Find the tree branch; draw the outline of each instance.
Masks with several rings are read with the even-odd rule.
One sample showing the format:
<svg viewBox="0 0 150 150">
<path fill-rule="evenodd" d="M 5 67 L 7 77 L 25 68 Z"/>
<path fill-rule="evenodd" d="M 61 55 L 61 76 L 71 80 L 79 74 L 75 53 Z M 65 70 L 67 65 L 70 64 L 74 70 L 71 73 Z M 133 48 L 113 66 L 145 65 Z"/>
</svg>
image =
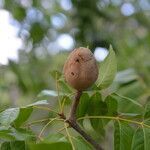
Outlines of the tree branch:
<svg viewBox="0 0 150 150">
<path fill-rule="evenodd" d="M 92 145 L 93 145 L 93 147 L 97 150 L 103 150 L 99 144 L 94 140 L 92 140 L 94 139 L 90 136 L 83 130 L 81 128 L 76 122 L 69 120 L 65 121 L 68 122 L 71 127 L 75 130 L 81 135 L 82 135 L 82 137 Z"/>
<path fill-rule="evenodd" d="M 82 91 L 77 91 L 76 96 L 75 94 L 75 98 L 74 100 L 71 108 L 69 120 L 68 118 L 66 121 L 70 126 L 71 127 L 75 130 L 86 140 L 97 150 L 103 150 L 101 146 L 89 135 L 83 130 L 82 129 L 77 123 L 76 118 L 76 114 L 77 108 L 80 100 L 81 94 L 82 96 Z M 66 119 L 65 115 L 63 114 L 59 114 L 59 115 L 62 119 Z"/>
</svg>

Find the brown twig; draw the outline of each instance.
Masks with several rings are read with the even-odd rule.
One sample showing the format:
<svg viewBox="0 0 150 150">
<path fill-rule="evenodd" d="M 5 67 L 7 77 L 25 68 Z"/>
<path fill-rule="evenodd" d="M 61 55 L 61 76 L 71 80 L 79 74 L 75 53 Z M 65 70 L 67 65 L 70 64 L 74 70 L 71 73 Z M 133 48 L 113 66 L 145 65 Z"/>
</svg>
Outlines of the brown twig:
<svg viewBox="0 0 150 150">
<path fill-rule="evenodd" d="M 71 122 L 76 122 L 76 111 L 80 100 L 81 94 L 82 96 L 82 91 L 77 91 L 76 96 L 75 94 L 75 98 L 72 105 L 70 113 L 70 116 L 68 120 L 73 121 Z"/>
<path fill-rule="evenodd" d="M 77 91 L 76 96 L 75 94 L 75 98 L 74 100 L 71 108 L 69 120 L 68 118 L 66 121 L 70 126 L 71 127 L 75 130 L 81 135 L 82 135 L 82 137 L 86 140 L 97 150 L 103 150 L 101 146 L 89 135 L 83 130 L 82 129 L 77 123 L 76 118 L 76 111 L 80 100 L 81 94 L 82 96 L 82 91 Z M 65 120 L 66 118 L 64 114 L 59 114 L 60 117 Z"/>
</svg>

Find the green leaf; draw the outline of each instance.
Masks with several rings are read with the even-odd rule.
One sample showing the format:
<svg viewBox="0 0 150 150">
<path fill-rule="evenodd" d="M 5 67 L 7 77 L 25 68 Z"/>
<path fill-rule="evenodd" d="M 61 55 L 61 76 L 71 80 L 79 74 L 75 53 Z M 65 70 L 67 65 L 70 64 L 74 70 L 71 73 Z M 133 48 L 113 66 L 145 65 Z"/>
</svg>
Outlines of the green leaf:
<svg viewBox="0 0 150 150">
<path fill-rule="evenodd" d="M 15 140 L 15 137 L 9 133 L 11 133 L 11 130 L 3 130 L 1 131 L 0 132 L 0 139 L 5 140 L 3 141 L 8 141 Z"/>
<path fill-rule="evenodd" d="M 31 131 L 24 129 L 20 128 L 14 129 L 16 128 L 11 128 L 11 132 L 8 134 L 14 137 L 16 141 L 17 140 L 20 141 L 29 140 L 33 140 L 35 136 Z"/>
<path fill-rule="evenodd" d="M 10 144 L 11 150 L 26 150 L 26 148 L 25 141 L 13 141 L 15 142 L 10 142 Z"/>
<path fill-rule="evenodd" d="M 5 142 L 3 143 L 2 144 L 0 148 L 2 149 L 0 150 L 11 150 L 10 143 L 11 142 Z"/>
<path fill-rule="evenodd" d="M 61 105 L 70 105 L 72 102 L 72 98 L 68 96 L 65 95 L 60 97 Z"/>
<path fill-rule="evenodd" d="M 117 115 L 118 104 L 117 100 L 113 97 L 111 96 L 107 96 L 109 97 L 106 97 L 105 101 L 107 105 L 108 112 L 107 115 L 109 116 L 113 116 Z"/>
<path fill-rule="evenodd" d="M 134 133 L 133 139 L 132 142 L 132 146 L 131 150 L 144 150 L 144 138 L 143 129 L 141 128 L 137 128 L 137 129 Z"/>
<path fill-rule="evenodd" d="M 134 131 L 133 128 L 132 128 L 127 124 L 123 122 L 116 121 L 114 124 L 114 129 L 115 127 L 114 134 L 114 150 L 130 150 L 131 148 L 132 140 Z"/>
<path fill-rule="evenodd" d="M 34 103 L 27 105 L 26 107 L 34 106 L 41 105 L 45 105 L 50 104 L 46 101 L 48 100 L 41 100 L 39 101 L 38 101 Z"/>
<path fill-rule="evenodd" d="M 0 113 L 0 124 L 4 126 L 8 126 L 12 123 L 14 122 L 14 124 L 16 127 L 20 127 L 29 117 L 31 114 L 33 110 L 32 106 L 41 105 L 46 105 L 48 104 L 46 100 L 42 100 L 31 104 L 24 107 L 18 108 L 11 108 L 7 109 L 4 111 Z"/>
<path fill-rule="evenodd" d="M 58 83 L 60 88 L 60 92 L 61 91 L 65 93 L 72 93 L 74 91 L 70 88 L 72 87 L 70 87 L 66 84 L 64 80 L 60 79 L 59 78 Z"/>
<path fill-rule="evenodd" d="M 132 143 L 132 150 L 149 150 L 150 146 L 150 139 L 149 141 L 150 137 L 150 128 L 142 127 L 144 128 L 139 128 L 135 131 Z"/>
<path fill-rule="evenodd" d="M 126 100 L 140 107 L 143 107 L 141 104 L 134 100 L 128 97 L 123 96 L 116 93 L 112 94 L 123 99 L 124 100 Z"/>
<path fill-rule="evenodd" d="M 53 90 L 42 90 L 38 95 L 38 97 L 57 97 L 58 96 L 58 92 Z M 68 95 L 64 92 L 60 92 L 59 90 L 59 96 L 61 96 Z"/>
<path fill-rule="evenodd" d="M 131 69 L 124 70 L 117 73 L 115 78 L 114 81 L 121 84 L 125 84 L 136 80 L 139 78 L 134 69 L 130 68 Z"/>
<path fill-rule="evenodd" d="M 62 142 L 68 142 L 68 141 L 64 135 L 59 133 L 54 133 L 56 134 L 51 134 L 45 138 L 44 139 L 44 143 L 49 143 Z"/>
<path fill-rule="evenodd" d="M 79 106 L 78 105 L 76 116 L 77 118 L 84 117 L 88 111 L 88 109 L 90 102 L 90 98 L 88 94 L 87 93 L 83 93 L 80 99 Z M 83 120 L 81 120 L 80 122 L 81 124 Z"/>
<path fill-rule="evenodd" d="M 135 100 L 121 95 L 116 93 L 113 93 L 112 95 L 118 102 L 118 111 L 128 113 L 143 113 L 144 109 L 142 105 Z M 127 107 L 124 107 L 125 106 Z"/>
<path fill-rule="evenodd" d="M 57 80 L 61 78 L 60 77 L 62 76 L 62 73 L 56 70 L 54 70 L 50 72 L 50 74 L 53 78 L 53 79 Z"/>
<path fill-rule="evenodd" d="M 53 143 L 43 143 L 33 144 L 29 144 L 30 150 L 42 150 L 40 149 L 47 150 L 72 150 L 71 144 L 68 142 L 55 142 Z"/>
<path fill-rule="evenodd" d="M 38 96 L 39 97 L 45 96 L 52 97 L 57 97 L 58 96 L 58 92 L 53 90 L 44 90 L 40 92 Z M 60 92 L 60 94 L 61 94 L 61 93 Z"/>
<path fill-rule="evenodd" d="M 104 102 L 102 100 L 100 93 L 97 92 L 91 97 L 89 106 L 88 111 L 88 115 L 91 116 L 102 116 L 106 114 L 107 114 L 108 110 L 107 108 L 107 104 Z M 92 119 L 91 117 L 90 121 L 93 128 L 94 129 L 98 132 L 101 133 L 103 130 L 103 125 L 104 127 L 103 120 L 101 119 Z"/>
<path fill-rule="evenodd" d="M 11 108 L 7 109 L 4 111 L 0 113 L 0 124 L 6 126 L 10 125 L 18 116 L 19 114 L 19 108 Z"/>
<path fill-rule="evenodd" d="M 131 82 L 131 83 L 124 86 L 121 86 L 117 91 L 118 94 L 123 95 L 126 97 L 130 97 L 132 99 L 137 101 L 137 98 L 138 100 L 140 96 L 144 94 L 145 90 L 144 86 L 142 85 L 140 81 L 134 81 L 136 82 Z"/>
<path fill-rule="evenodd" d="M 58 92 L 53 90 L 45 90 L 47 89 L 43 90 L 38 94 L 38 97 L 57 97 L 58 96 Z M 62 86 L 61 88 L 63 89 L 63 92 L 59 91 L 59 96 L 65 96 L 69 94 L 70 93 L 71 93 L 70 89 L 69 91 L 67 87 L 67 89 L 64 88 L 64 90 Z"/>
<path fill-rule="evenodd" d="M 150 126 L 150 118 L 146 119 L 144 121 L 145 124 Z"/>
<path fill-rule="evenodd" d="M 107 106 L 107 114 L 106 112 L 105 116 L 116 116 L 118 114 L 117 110 L 118 108 L 118 104 L 116 99 L 111 96 L 107 96 L 105 100 L 105 102 Z M 102 119 L 103 123 L 103 127 L 104 126 L 111 120 L 109 119 Z"/>
<path fill-rule="evenodd" d="M 0 131 L 8 130 L 9 128 L 9 126 L 0 126 Z"/>
<path fill-rule="evenodd" d="M 10 142 L 6 142 L 2 143 L 1 148 L 1 150 L 26 150 L 25 142 L 23 141 L 14 141 Z"/>
<path fill-rule="evenodd" d="M 82 138 L 80 137 L 74 137 L 72 138 L 73 142 L 74 146 L 75 146 L 75 150 L 93 150 L 92 146 Z"/>
<path fill-rule="evenodd" d="M 99 71 L 99 77 L 97 81 L 98 87 L 102 89 L 106 88 L 112 83 L 115 76 L 117 70 L 117 66 L 115 52 L 114 53 L 113 49 L 111 45 L 109 49 L 109 53 L 108 55 L 102 63 L 101 63 Z"/>
<path fill-rule="evenodd" d="M 143 127 L 145 128 L 143 128 L 144 138 L 144 150 L 149 150 L 150 148 L 150 128 Z"/>
<path fill-rule="evenodd" d="M 30 116 L 33 110 L 34 109 L 30 106 L 31 107 L 21 108 L 20 107 L 20 111 L 18 116 L 14 122 L 15 127 L 20 127 L 26 120 L 27 122 L 27 120 Z"/>
<path fill-rule="evenodd" d="M 24 129 L 18 128 L 16 129 L 11 127 L 10 129 L 6 130 L 0 131 L 0 139 L 6 140 L 9 141 L 16 140 L 21 141 L 30 139 L 34 139 L 35 135 L 30 131 Z"/>
<path fill-rule="evenodd" d="M 57 133 L 55 134 L 51 134 L 45 138 L 44 138 L 42 142 L 35 144 L 33 143 L 29 144 L 30 150 L 34 150 L 47 149 L 58 149 L 67 150 L 71 150 L 72 148 L 71 149 L 71 144 L 69 143 L 67 139 L 63 134 Z"/>
<path fill-rule="evenodd" d="M 150 118 L 150 101 L 148 102 L 147 102 L 144 113 L 144 119 L 146 119 Z"/>
</svg>

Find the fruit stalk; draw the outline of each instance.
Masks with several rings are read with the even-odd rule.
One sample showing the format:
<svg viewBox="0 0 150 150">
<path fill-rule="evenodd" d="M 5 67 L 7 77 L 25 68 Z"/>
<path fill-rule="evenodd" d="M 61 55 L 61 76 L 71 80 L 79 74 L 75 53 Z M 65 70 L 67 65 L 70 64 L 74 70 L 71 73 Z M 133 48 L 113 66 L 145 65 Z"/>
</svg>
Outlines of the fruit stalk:
<svg viewBox="0 0 150 150">
<path fill-rule="evenodd" d="M 74 121 L 72 122 L 76 121 L 76 111 L 80 100 L 81 94 L 82 96 L 82 91 L 77 91 L 76 96 L 75 94 L 75 99 L 74 100 L 71 108 L 69 120 Z"/>
<path fill-rule="evenodd" d="M 81 94 L 82 96 L 82 91 L 77 91 L 77 93 L 76 93 L 74 101 L 71 108 L 69 120 L 68 118 L 66 121 L 70 126 L 71 127 L 75 130 L 87 141 L 97 150 L 103 150 L 101 146 L 89 135 L 83 130 L 82 129 L 78 124 L 76 120 L 76 114 L 77 108 L 80 100 Z"/>
</svg>

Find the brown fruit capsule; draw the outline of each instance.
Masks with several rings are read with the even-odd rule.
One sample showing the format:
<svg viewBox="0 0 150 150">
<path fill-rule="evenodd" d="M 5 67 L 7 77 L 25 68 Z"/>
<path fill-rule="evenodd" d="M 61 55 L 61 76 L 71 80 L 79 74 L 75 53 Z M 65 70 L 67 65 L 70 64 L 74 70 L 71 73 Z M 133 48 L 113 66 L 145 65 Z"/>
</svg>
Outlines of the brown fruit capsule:
<svg viewBox="0 0 150 150">
<path fill-rule="evenodd" d="M 68 84 L 77 90 L 80 91 L 87 89 L 89 87 L 97 80 L 98 76 L 98 69 L 95 58 L 94 57 L 92 53 L 88 48 L 80 47 L 81 48 L 74 49 L 70 54 L 64 66 L 64 70 L 63 68 L 65 80 L 69 83 Z"/>
</svg>

